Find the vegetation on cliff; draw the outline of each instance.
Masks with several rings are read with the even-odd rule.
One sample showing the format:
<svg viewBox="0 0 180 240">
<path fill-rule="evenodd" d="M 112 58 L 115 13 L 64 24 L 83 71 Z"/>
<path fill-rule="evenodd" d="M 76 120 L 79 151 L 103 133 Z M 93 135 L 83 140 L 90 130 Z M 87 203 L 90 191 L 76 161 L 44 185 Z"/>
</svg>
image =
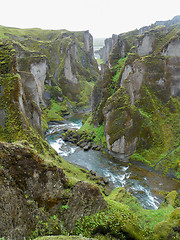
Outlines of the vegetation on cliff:
<svg viewBox="0 0 180 240">
<path fill-rule="evenodd" d="M 50 116 L 52 111 L 55 113 L 55 105 L 49 101 L 49 96 L 55 103 L 57 107 L 58 104 L 60 109 L 63 108 L 61 114 L 62 117 L 73 110 L 89 106 L 90 102 L 90 98 L 93 86 L 98 76 L 98 69 L 97 64 L 93 56 L 93 43 L 92 37 L 87 30 L 87 32 L 71 32 L 64 30 L 57 30 L 25 29 L 19 29 L 3 27 L 1 25 L 0 30 L 0 37 L 5 40 L 3 41 L 10 40 L 16 52 L 17 63 L 20 71 L 31 72 L 31 65 L 39 59 L 39 62 L 46 58 L 47 61 L 45 83 L 45 97 L 49 106 L 44 115 L 45 120 L 47 115 L 47 121 L 51 120 Z M 47 113 L 48 109 L 51 110 L 49 114 Z M 56 115 L 55 119 L 58 119 Z M 52 120 L 54 120 L 53 116 Z"/>
<path fill-rule="evenodd" d="M 166 174 L 170 174 L 179 179 L 180 166 L 179 157 L 180 156 L 179 149 L 180 142 L 179 129 L 180 128 L 179 121 L 180 115 L 178 75 L 179 69 L 179 53 L 178 48 L 179 44 L 180 24 L 168 26 L 169 27 L 153 25 L 145 30 L 135 31 L 119 35 L 117 40 L 109 57 L 109 62 L 110 68 L 107 67 L 103 76 L 95 85 L 93 92 L 92 107 L 92 117 L 93 123 L 97 126 L 103 124 L 105 129 L 104 134 L 107 142 L 107 146 L 110 151 L 119 152 L 131 155 L 130 159 L 133 161 L 141 161 Z"/>
<path fill-rule="evenodd" d="M 114 189 L 110 195 L 107 189 L 108 181 L 86 170 L 65 161 L 48 144 L 43 138 L 42 126 L 47 129 L 47 122 L 52 120 L 59 121 L 73 109 L 88 106 L 92 88 L 97 76 L 97 66 L 92 55 L 92 43 L 89 32 L 47 31 L 36 29 L 24 30 L 0 27 L 0 35 L 2 39 L 0 43 L 0 215 L 0 237 L 7 239 L 47 239 L 87 239 L 83 237 L 95 238 L 100 240 L 117 239 L 145 239 L 149 240 L 170 239 L 179 239 L 180 235 L 179 224 L 179 201 L 175 190 L 167 195 L 164 202 L 158 210 L 147 210 L 142 208 L 134 197 L 123 188 Z M 137 30 L 119 37 L 126 46 L 123 54 L 118 52 L 118 59 L 112 58 L 112 69 L 106 69 L 103 79 L 96 84 L 94 89 L 93 110 L 92 118 L 88 116 L 84 125 L 72 138 L 76 140 L 81 144 L 84 139 L 94 146 L 108 147 L 116 142 L 112 149 L 117 149 L 117 141 L 122 137 L 131 143 L 135 137 L 136 151 L 130 158 L 159 168 L 167 174 L 170 168 L 179 179 L 179 113 L 179 101 L 177 96 L 169 94 L 171 90 L 169 82 L 172 76 L 170 65 L 176 67 L 179 63 L 174 59 L 159 54 L 168 49 L 168 43 L 179 35 L 178 27 L 170 28 L 170 32 L 161 32 L 162 28 L 153 28 L 148 34 L 155 36 L 155 40 L 152 53 L 141 56 L 137 53 L 139 45 L 133 46 L 134 41 L 142 42 L 144 38 L 136 36 Z M 127 73 L 122 82 L 123 73 L 128 65 L 130 74 L 143 72 L 143 82 L 137 94 L 135 87 L 132 99 L 132 85 Z M 163 37 L 163 50 L 160 44 Z M 47 235 L 65 235 L 55 237 Z M 67 234 L 77 235 L 71 237 Z M 141 96 L 136 98 L 136 94 Z"/>
</svg>

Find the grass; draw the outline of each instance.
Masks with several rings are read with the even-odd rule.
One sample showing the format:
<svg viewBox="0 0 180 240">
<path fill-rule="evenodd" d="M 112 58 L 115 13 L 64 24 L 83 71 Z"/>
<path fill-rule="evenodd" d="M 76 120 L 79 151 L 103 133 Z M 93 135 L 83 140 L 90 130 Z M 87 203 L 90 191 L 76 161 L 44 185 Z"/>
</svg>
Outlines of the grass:
<svg viewBox="0 0 180 240">
<path fill-rule="evenodd" d="M 51 100 L 51 104 L 50 109 L 44 109 L 44 114 L 43 114 L 45 119 L 46 119 L 47 122 L 54 121 L 60 121 L 64 120 L 62 112 L 67 110 L 66 106 L 62 103 L 59 103 L 52 99 Z"/>
<path fill-rule="evenodd" d="M 26 38 L 31 38 L 37 39 L 42 41 L 46 41 L 55 40 L 59 35 L 59 37 L 66 32 L 71 33 L 66 30 L 43 30 L 39 28 L 32 28 L 26 29 L 14 28 L 10 27 L 0 26 L 0 37 L 5 38 L 9 38 L 8 35 L 9 34 L 10 34 L 23 39 Z"/>
<path fill-rule="evenodd" d="M 88 239 L 80 236 L 46 236 L 44 237 L 39 237 L 34 240 L 84 240 Z"/>
<path fill-rule="evenodd" d="M 174 209 L 173 207 L 169 205 L 168 207 L 163 208 L 156 210 L 140 209 L 142 210 L 135 214 L 137 214 L 138 222 L 139 226 L 147 232 L 147 234 L 152 233 L 154 229 L 155 226 L 159 223 L 166 220 L 170 215 Z"/>
<path fill-rule="evenodd" d="M 87 81 L 84 77 L 80 76 L 79 75 L 81 90 L 82 88 L 80 95 L 80 100 L 78 104 L 77 103 L 77 107 L 88 106 L 89 106 L 91 95 L 94 85 L 94 83 L 92 82 L 87 82 Z"/>
<path fill-rule="evenodd" d="M 106 141 L 104 133 L 104 124 L 101 125 L 97 127 L 94 127 L 93 123 L 92 125 L 92 120 L 91 115 L 86 121 L 79 131 L 79 132 L 83 132 L 84 131 L 89 135 L 90 135 L 94 134 L 95 138 L 94 139 L 94 143 L 95 141 L 97 145 L 107 146 L 106 145 Z"/>
<path fill-rule="evenodd" d="M 118 205 L 121 206 L 121 204 L 125 204 L 124 205 L 129 207 L 131 213 L 134 213 L 136 216 L 138 225 L 145 234 L 148 240 L 148 236 L 153 232 L 155 226 L 159 223 L 166 220 L 170 215 L 174 209 L 170 204 L 166 207 L 161 208 L 157 210 L 143 209 L 143 207 L 139 205 L 136 198 L 134 197 L 123 188 L 120 187 L 113 190 L 109 196 L 104 199 L 109 203 L 113 202 Z"/>
</svg>

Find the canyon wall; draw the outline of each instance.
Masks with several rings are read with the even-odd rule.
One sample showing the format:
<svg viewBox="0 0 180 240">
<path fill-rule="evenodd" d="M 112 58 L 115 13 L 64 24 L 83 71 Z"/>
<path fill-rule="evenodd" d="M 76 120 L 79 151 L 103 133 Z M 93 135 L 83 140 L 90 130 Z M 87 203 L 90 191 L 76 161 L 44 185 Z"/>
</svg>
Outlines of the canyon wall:
<svg viewBox="0 0 180 240">
<path fill-rule="evenodd" d="M 30 129 L 32 127 L 43 137 L 42 122 L 42 115 L 45 123 L 51 120 L 58 120 L 63 118 L 63 114 L 68 114 L 75 110 L 89 106 L 92 87 L 98 76 L 98 67 L 93 55 L 93 39 L 89 31 L 81 32 L 55 31 L 43 30 L 39 29 L 21 30 L 12 29 L 10 34 L 8 28 L 3 28 L 3 33 L 6 37 L 1 40 L 1 102 L 6 102 L 8 106 L 1 104 L 1 129 L 2 135 L 6 140 L 6 135 L 9 135 L 9 139 L 20 139 L 21 135 L 18 130 L 20 128 L 20 123 L 24 122 L 21 128 Z M 15 93 L 16 100 L 11 99 L 12 95 L 8 100 L 6 92 L 10 91 L 10 85 L 14 85 L 14 77 L 18 83 Z M 10 117 L 13 111 L 7 110 L 11 105 L 17 115 L 19 120 L 15 122 L 14 118 Z M 18 134 L 10 134 L 12 123 L 19 126 L 17 129 Z M 53 109 L 54 105 L 58 106 L 59 112 L 55 109 Z M 14 100 L 16 107 L 12 105 Z M 54 112 L 50 114 L 49 111 Z"/>
<path fill-rule="evenodd" d="M 179 109 L 180 83 L 180 58 L 179 54 L 180 48 L 180 23 L 166 26 L 167 25 L 156 24 L 149 27 L 144 31 L 137 30 L 119 35 L 109 55 L 108 63 L 106 69 L 99 82 L 96 83 L 92 96 L 92 117 L 93 121 L 96 126 L 104 122 L 104 132 L 106 139 L 108 151 L 118 154 L 132 155 L 132 159 L 143 161 L 152 166 L 156 164 L 161 157 L 160 155 L 164 153 L 164 155 L 168 154 L 169 149 L 176 149 L 179 145 L 178 123 Z M 169 172 L 168 168 L 172 167 L 176 173 L 179 164 L 178 155 L 171 161 L 166 159 L 157 167 Z M 143 34 L 139 35 L 140 31 Z"/>
</svg>

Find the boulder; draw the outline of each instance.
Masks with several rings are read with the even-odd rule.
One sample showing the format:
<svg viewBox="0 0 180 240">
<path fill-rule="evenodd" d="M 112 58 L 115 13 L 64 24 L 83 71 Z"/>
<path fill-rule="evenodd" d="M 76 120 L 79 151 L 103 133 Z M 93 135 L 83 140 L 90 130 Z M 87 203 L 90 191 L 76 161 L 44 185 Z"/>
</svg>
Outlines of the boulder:
<svg viewBox="0 0 180 240">
<path fill-rule="evenodd" d="M 72 196 L 69 200 L 68 205 L 69 207 L 64 215 L 64 222 L 66 227 L 68 231 L 69 232 L 73 231 L 73 230 L 75 226 L 76 220 L 83 218 L 83 217 L 91 215 L 105 208 L 107 204 L 102 195 L 98 187 L 89 183 L 87 183 L 79 181 L 76 185 L 73 190 Z"/>
<path fill-rule="evenodd" d="M 180 207 L 180 202 L 178 197 L 178 193 L 175 191 L 170 191 L 172 192 L 168 193 L 161 205 L 160 204 L 159 208 L 166 207 L 169 205 L 170 205 L 175 208 Z"/>
<path fill-rule="evenodd" d="M 84 148 L 83 146 L 84 151 L 88 151 L 91 147 L 92 146 L 91 142 L 88 142 L 87 145 L 86 144 Z"/>
<path fill-rule="evenodd" d="M 179 240 L 180 238 L 180 208 L 176 208 L 170 215 L 169 218 L 165 221 L 163 221 L 156 226 L 154 232 L 154 237 L 153 239 L 157 240 L 161 239 L 166 240 Z"/>
<path fill-rule="evenodd" d="M 2 142 L 0 144 L 0 216 L 1 214 L 0 223 L 0 238 L 5 237 L 9 239 L 14 239 L 23 240 L 25 236 L 27 239 L 36 227 L 39 221 L 46 222 L 50 215 L 55 215 L 62 203 L 64 196 L 64 192 L 68 185 L 66 177 L 62 169 L 60 168 L 45 165 L 43 159 L 31 148 L 27 142 L 15 143 L 11 144 Z"/>
</svg>

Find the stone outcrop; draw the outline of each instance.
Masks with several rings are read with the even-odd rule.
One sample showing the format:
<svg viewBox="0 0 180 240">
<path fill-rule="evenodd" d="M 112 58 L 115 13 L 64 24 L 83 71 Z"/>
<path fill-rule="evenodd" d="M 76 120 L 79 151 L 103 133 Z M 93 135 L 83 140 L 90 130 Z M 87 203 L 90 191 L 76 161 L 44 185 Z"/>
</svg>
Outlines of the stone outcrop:
<svg viewBox="0 0 180 240">
<path fill-rule="evenodd" d="M 41 103 L 45 105 L 43 97 L 44 89 L 45 79 L 46 81 L 47 76 L 48 64 L 47 66 L 47 61 L 46 59 L 38 63 L 35 63 L 35 62 L 31 64 L 30 69 L 31 74 L 33 75 L 37 86 L 38 95 Z"/>
<path fill-rule="evenodd" d="M 85 216 L 93 215 L 92 214 L 104 209 L 107 205 L 107 204 L 102 195 L 98 187 L 94 185 L 82 182 L 78 182 L 75 186 L 72 193 L 72 197 L 69 199 L 68 204 L 69 207 L 64 217 L 65 225 L 70 233 L 75 227 L 75 223 L 77 219 L 81 219 Z"/>
<path fill-rule="evenodd" d="M 172 25 L 175 24 L 179 23 L 180 21 L 180 15 L 176 15 L 178 16 L 173 17 L 173 19 L 165 21 L 157 21 L 156 20 L 155 25 L 163 25 L 167 26 L 167 27 Z"/>
<path fill-rule="evenodd" d="M 71 65 L 72 66 L 70 53 L 68 50 L 65 58 L 64 72 L 65 76 L 67 79 L 68 80 L 73 83 L 75 84 L 79 83 L 78 82 L 77 78 L 75 74 L 73 74 L 72 69 Z"/>
<path fill-rule="evenodd" d="M 112 38 L 105 39 L 104 43 L 104 47 L 97 51 L 97 52 L 100 56 L 101 59 L 103 59 L 103 61 L 106 65 L 108 63 L 108 59 L 110 54 L 112 51 L 114 45 L 117 40 L 118 36 L 114 34 L 113 33 Z"/>
<path fill-rule="evenodd" d="M 178 198 L 178 193 L 175 191 L 171 191 L 173 192 L 168 193 L 164 200 L 159 207 L 160 208 L 166 207 L 170 205 L 174 207 L 175 208 L 176 208 L 180 207 L 180 202 Z"/>
<path fill-rule="evenodd" d="M 177 39 L 172 39 L 163 50 L 162 54 L 166 56 L 180 57 L 180 39 L 179 39 L 175 38 Z"/>
<path fill-rule="evenodd" d="M 104 47 L 97 51 L 100 56 L 103 60 L 105 64 L 111 64 L 108 66 L 112 66 L 117 59 L 122 57 L 122 58 L 126 57 L 127 52 L 130 50 L 128 44 L 129 46 L 129 43 L 127 39 L 127 35 L 130 34 L 135 33 L 139 35 L 140 36 L 144 35 L 143 39 L 141 39 L 141 43 L 139 44 L 138 45 L 138 54 L 142 56 L 144 56 L 152 52 L 155 38 L 152 34 L 150 35 L 147 34 L 148 31 L 157 26 L 167 27 L 171 26 L 175 24 L 179 24 L 180 22 L 180 15 L 176 16 L 171 20 L 165 21 L 157 21 L 153 24 L 149 26 L 145 26 L 139 29 L 128 33 L 116 35 L 114 34 L 113 33 L 112 38 L 108 38 L 104 40 L 105 45 Z M 109 58 L 110 54 L 111 56 L 109 60 Z M 129 40 L 132 41 L 132 39 Z"/>
<path fill-rule="evenodd" d="M 33 233 L 39 223 L 48 223 L 48 219 L 52 216 L 57 215 L 58 220 L 54 233 L 58 230 L 58 234 L 62 234 L 58 224 L 61 224 L 64 219 L 66 228 L 70 232 L 74 227 L 76 219 L 81 219 L 83 216 L 90 215 L 106 207 L 106 203 L 98 187 L 89 183 L 79 182 L 73 187 L 69 188 L 69 181 L 65 175 L 63 169 L 55 166 L 48 166 L 44 161 L 30 146 L 25 140 L 24 142 L 14 143 L 13 144 L 1 142 L 0 145 L 0 216 L 0 237 L 4 237 L 8 238 L 21 240 L 25 237 L 28 239 Z M 61 213 L 62 206 L 67 203 L 68 205 L 68 210 Z M 41 228 L 46 226 L 42 224 Z"/>
<path fill-rule="evenodd" d="M 93 46 L 93 38 L 91 34 L 90 35 L 89 31 L 85 31 L 84 34 L 83 38 L 85 39 L 83 39 L 86 51 L 89 52 L 89 53 L 92 57 L 94 53 Z"/>
<path fill-rule="evenodd" d="M 142 42 L 138 44 L 138 53 L 140 56 L 144 56 L 149 54 L 152 53 L 153 49 L 153 45 L 155 38 L 154 40 L 154 36 L 149 35 L 145 35 L 141 41 Z"/>
<path fill-rule="evenodd" d="M 58 205 L 63 197 L 63 189 L 66 187 L 67 181 L 62 169 L 58 169 L 54 167 L 49 167 L 45 165 L 43 161 L 30 147 L 27 142 L 16 144 L 0 143 L 0 179 L 1 183 L 0 191 L 1 195 L 0 200 L 1 211 L 0 228 L 0 237 L 6 237 L 12 239 L 23 239 L 30 236 L 38 220 L 36 216 L 45 220 L 48 216 L 48 213 L 41 213 L 40 207 L 44 207 L 47 211 L 52 211 L 53 207 L 58 208 Z"/>
<path fill-rule="evenodd" d="M 157 64 L 157 68 L 153 68 L 153 76 L 151 71 L 146 62 L 136 60 L 132 65 L 127 65 L 122 73 L 122 78 L 120 78 L 120 87 L 126 89 L 127 92 L 124 94 L 128 94 L 130 101 L 129 106 L 134 105 L 142 98 L 143 91 L 142 88 L 147 84 L 147 75 L 149 76 L 148 81 L 153 82 L 152 89 L 158 89 L 156 96 L 162 100 L 160 101 L 168 101 L 170 97 L 175 97 L 179 96 L 180 90 L 180 80 L 178 75 L 180 62 L 179 58 L 175 57 L 168 58 L 167 60 L 160 58 L 161 63 Z M 117 91 L 107 103 L 103 113 L 105 118 L 106 128 L 106 137 L 108 149 L 115 152 L 124 153 L 128 154 L 133 152 L 136 148 L 138 133 L 133 136 L 128 136 L 130 132 L 128 131 L 133 131 L 137 130 L 136 124 L 133 116 L 129 113 L 130 109 L 125 111 L 124 112 L 122 108 L 126 106 L 123 103 L 124 99 L 122 100 L 118 99 L 118 94 L 122 94 Z M 119 137 L 110 142 L 110 136 L 112 136 L 117 130 L 112 130 L 115 123 L 116 123 L 118 128 L 118 132 L 123 132 Z M 122 105 L 121 110 L 117 111 L 119 104 Z M 162 92 L 162 97 L 160 97 L 160 92 Z M 160 67 L 163 70 L 160 73 Z M 168 78 L 164 76 L 169 76 Z M 125 131 L 121 131 L 124 129 Z"/>
</svg>

